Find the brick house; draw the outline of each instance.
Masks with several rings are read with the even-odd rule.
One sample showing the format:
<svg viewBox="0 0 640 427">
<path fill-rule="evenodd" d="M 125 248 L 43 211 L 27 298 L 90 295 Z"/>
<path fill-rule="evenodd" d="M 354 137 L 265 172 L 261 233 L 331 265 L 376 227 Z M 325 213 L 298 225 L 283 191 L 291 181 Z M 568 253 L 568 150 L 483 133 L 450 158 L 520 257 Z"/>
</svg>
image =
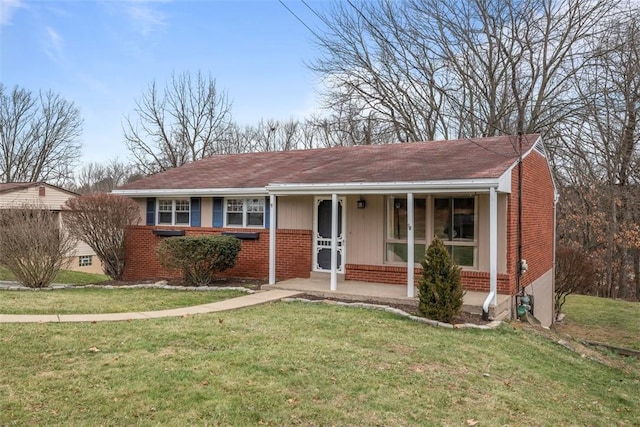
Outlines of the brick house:
<svg viewBox="0 0 640 427">
<path fill-rule="evenodd" d="M 236 266 L 227 274 L 240 277 L 268 278 L 270 284 L 290 278 L 307 278 L 312 274 L 327 273 L 327 287 L 335 291 L 339 279 L 406 286 L 406 297 L 413 297 L 421 268 L 419 262 L 434 236 L 443 240 L 455 262 L 462 266 L 463 285 L 467 290 L 487 293 L 483 311 L 496 302 L 498 294 L 514 297 L 522 291 L 534 296 L 536 316 L 546 325 L 552 322 L 556 190 L 540 135 L 525 135 L 427 142 L 343 147 L 277 152 L 217 155 L 148 177 L 121 187 L 113 192 L 131 197 L 139 204 L 144 225 L 133 227 L 128 240 L 126 279 L 135 280 L 172 276 L 175 272 L 163 271 L 155 257 L 155 247 L 163 236 L 232 233 L 242 239 L 242 250 Z M 520 166 L 522 171 L 522 205 L 518 203 Z M 526 271 L 519 277 L 518 266 L 526 264 Z M 518 160 L 521 145 L 522 165 Z"/>
<path fill-rule="evenodd" d="M 14 183 L 0 183 L 0 215 L 3 210 L 22 206 L 26 204 L 37 206 L 51 211 L 53 215 L 57 216 L 60 224 L 64 225 L 64 215 L 61 208 L 68 199 L 78 196 L 78 194 L 44 182 L 16 182 Z M 102 265 L 95 253 L 85 242 L 77 241 L 74 248 L 73 253 L 68 254 L 68 258 L 69 263 L 67 268 L 71 270 L 92 273 L 103 273 Z"/>
</svg>

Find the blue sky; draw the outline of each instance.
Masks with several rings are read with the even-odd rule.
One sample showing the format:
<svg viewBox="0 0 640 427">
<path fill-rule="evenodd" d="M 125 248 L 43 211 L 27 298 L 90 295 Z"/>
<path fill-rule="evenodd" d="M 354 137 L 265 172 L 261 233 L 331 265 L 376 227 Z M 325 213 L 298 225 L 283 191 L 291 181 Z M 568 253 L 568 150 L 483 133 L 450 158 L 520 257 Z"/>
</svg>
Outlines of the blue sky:
<svg viewBox="0 0 640 427">
<path fill-rule="evenodd" d="M 225 89 L 233 103 L 233 118 L 242 125 L 257 123 L 260 118 L 286 119 L 307 116 L 317 105 L 317 78 L 306 66 L 316 55 L 310 32 L 278 0 L 157 0 L 153 1 L 71 0 L 0 0 L 0 80 L 9 90 L 16 85 L 34 92 L 50 89 L 79 106 L 83 120 L 83 162 L 104 161 L 114 158 L 126 160 L 128 154 L 122 138 L 122 118 L 128 114 L 133 118 L 135 101 L 153 80 L 163 86 L 173 72 L 180 73 L 184 71 L 211 73 L 219 89 Z M 299 0 L 285 0 L 285 4 L 309 26 L 316 28 L 320 20 Z M 326 10 L 331 4 L 321 0 L 305 0 L 316 11 Z"/>
</svg>

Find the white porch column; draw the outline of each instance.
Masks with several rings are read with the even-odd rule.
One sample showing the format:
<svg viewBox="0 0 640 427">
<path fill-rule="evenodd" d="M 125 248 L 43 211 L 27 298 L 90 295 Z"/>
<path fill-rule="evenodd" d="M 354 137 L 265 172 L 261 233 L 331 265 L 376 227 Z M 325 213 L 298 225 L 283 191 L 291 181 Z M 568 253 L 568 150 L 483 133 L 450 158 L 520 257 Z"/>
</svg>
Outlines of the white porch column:
<svg viewBox="0 0 640 427">
<path fill-rule="evenodd" d="M 414 298 L 414 224 L 414 200 L 413 193 L 407 193 L 407 298 Z"/>
<path fill-rule="evenodd" d="M 492 187 L 490 189 L 489 233 L 489 242 L 490 246 L 489 251 L 490 292 L 484 302 L 483 307 L 483 318 L 488 319 L 489 308 L 490 304 L 497 305 L 497 275 L 498 253 L 497 247 L 498 235 L 498 222 L 497 195 L 496 188 Z"/>
<path fill-rule="evenodd" d="M 269 284 L 273 286 L 276 282 L 276 196 L 272 194 L 269 201 L 270 205 L 269 232 Z"/>
<path fill-rule="evenodd" d="M 493 301 L 490 302 L 497 305 L 497 280 L 498 250 L 497 246 L 498 240 L 498 220 L 497 197 L 496 188 L 491 187 L 490 192 L 490 225 L 489 229 L 490 237 L 490 255 L 489 259 L 490 267 L 490 291 L 493 295 Z"/>
<path fill-rule="evenodd" d="M 338 195 L 334 193 L 332 196 L 332 205 L 331 228 L 331 264 L 330 287 L 331 291 L 337 291 L 337 271 L 338 265 L 337 261 L 338 249 L 337 245 L 338 231 Z"/>
</svg>

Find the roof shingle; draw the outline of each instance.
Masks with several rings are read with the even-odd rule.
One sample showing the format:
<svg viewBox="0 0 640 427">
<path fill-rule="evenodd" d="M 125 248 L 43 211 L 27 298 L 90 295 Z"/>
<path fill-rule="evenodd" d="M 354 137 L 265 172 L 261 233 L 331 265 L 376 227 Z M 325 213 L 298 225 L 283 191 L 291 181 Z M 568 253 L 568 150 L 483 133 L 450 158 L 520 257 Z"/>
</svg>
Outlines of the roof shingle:
<svg viewBox="0 0 640 427">
<path fill-rule="evenodd" d="M 338 147 L 317 149 L 223 155 L 216 155 L 135 181 L 118 188 L 123 190 L 259 188 L 274 184 L 308 184 L 412 182 L 467 179 L 498 178 L 518 160 L 518 136 L 500 136 L 499 137 L 377 145 Z M 523 136 L 522 152 L 527 153 L 538 139 L 538 134 Z"/>
</svg>

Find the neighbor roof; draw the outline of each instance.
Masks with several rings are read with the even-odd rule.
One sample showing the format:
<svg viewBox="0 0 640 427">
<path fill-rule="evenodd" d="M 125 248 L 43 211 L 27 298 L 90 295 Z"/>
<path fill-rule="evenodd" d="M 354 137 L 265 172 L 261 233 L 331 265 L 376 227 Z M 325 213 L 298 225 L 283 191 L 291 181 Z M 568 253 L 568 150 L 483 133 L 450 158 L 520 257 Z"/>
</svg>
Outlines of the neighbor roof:
<svg viewBox="0 0 640 427">
<path fill-rule="evenodd" d="M 518 136 L 500 136 L 498 137 L 360 146 L 337 147 L 317 149 L 220 155 L 216 155 L 138 180 L 120 187 L 116 192 L 132 194 L 136 190 L 241 189 L 264 188 L 270 185 L 305 184 L 329 185 L 347 183 L 425 182 L 453 180 L 498 179 L 518 161 Z M 522 136 L 522 152 L 528 154 L 540 136 L 536 134 Z"/>
<path fill-rule="evenodd" d="M 0 183 L 0 194 L 34 187 L 45 186 L 59 190 L 73 195 L 77 195 L 77 193 L 72 192 L 63 188 L 42 182 L 13 182 L 9 183 Z"/>
</svg>

